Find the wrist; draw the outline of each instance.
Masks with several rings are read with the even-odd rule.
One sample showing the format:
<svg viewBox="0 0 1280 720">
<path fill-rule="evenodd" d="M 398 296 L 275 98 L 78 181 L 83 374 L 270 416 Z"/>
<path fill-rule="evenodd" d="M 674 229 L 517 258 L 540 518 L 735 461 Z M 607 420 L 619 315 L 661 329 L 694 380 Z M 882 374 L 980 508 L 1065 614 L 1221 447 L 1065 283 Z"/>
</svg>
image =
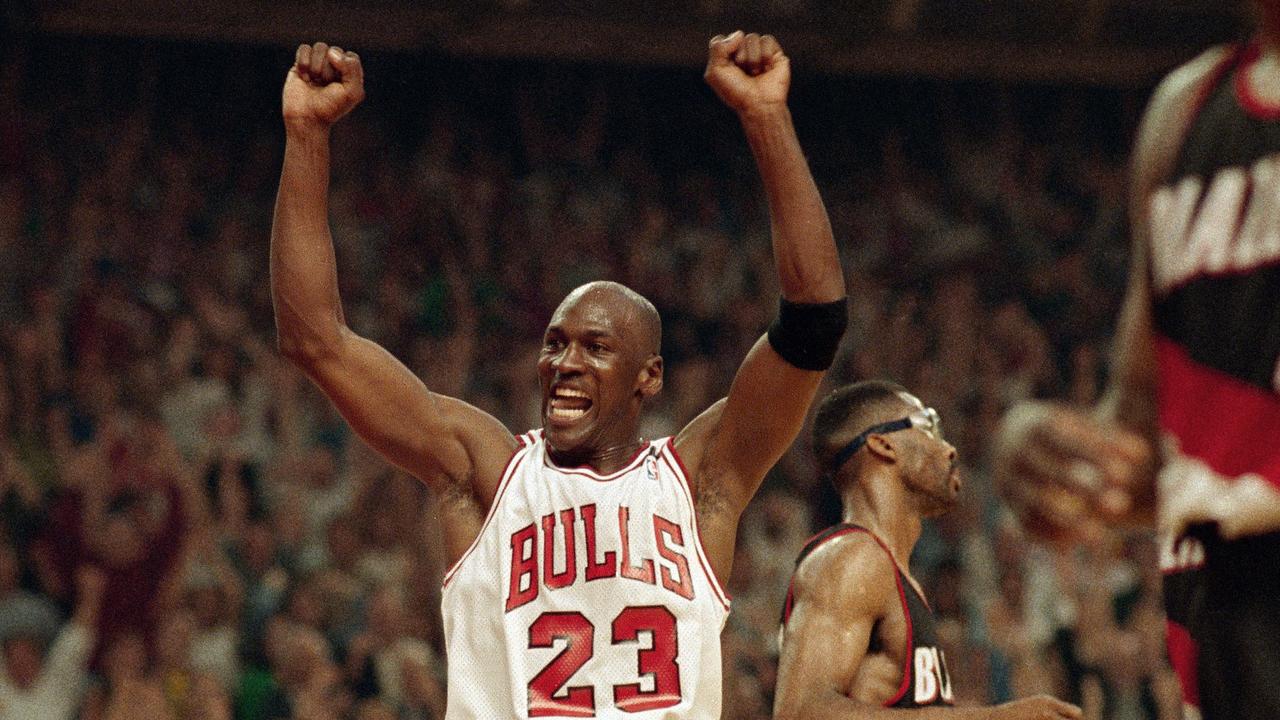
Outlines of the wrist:
<svg viewBox="0 0 1280 720">
<path fill-rule="evenodd" d="M 737 110 L 738 117 L 745 128 L 750 129 L 757 127 L 766 127 L 781 123 L 790 123 L 791 116 L 785 100 L 781 101 L 775 101 L 751 103 Z"/>
<path fill-rule="evenodd" d="M 319 142 L 327 143 L 329 139 L 331 124 L 320 121 L 313 118 L 292 118 L 286 117 L 284 121 L 286 138 L 288 142 L 314 143 Z"/>
</svg>

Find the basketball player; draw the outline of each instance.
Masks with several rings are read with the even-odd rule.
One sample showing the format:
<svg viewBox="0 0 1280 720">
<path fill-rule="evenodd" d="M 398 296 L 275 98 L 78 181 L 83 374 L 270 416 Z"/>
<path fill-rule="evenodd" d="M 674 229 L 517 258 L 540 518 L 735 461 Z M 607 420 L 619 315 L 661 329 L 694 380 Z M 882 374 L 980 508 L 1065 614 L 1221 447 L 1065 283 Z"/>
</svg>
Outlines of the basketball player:
<svg viewBox="0 0 1280 720">
<path fill-rule="evenodd" d="M 1170 657 L 1181 681 L 1188 717 L 1243 720 L 1280 717 L 1280 531 L 1280 223 L 1280 1 L 1257 0 L 1262 29 L 1256 39 L 1243 45 L 1214 48 L 1170 74 L 1158 87 L 1143 120 L 1133 153 L 1131 215 L 1135 247 L 1126 303 L 1118 329 L 1112 381 L 1104 400 L 1091 415 L 1045 402 L 1020 406 L 1008 414 L 997 447 L 997 466 L 1007 498 L 1032 530 L 1063 541 L 1097 533 L 1106 525 L 1156 521 L 1161 534 Z"/>
<path fill-rule="evenodd" d="M 940 515 L 953 507 L 961 486 L 955 448 L 943 439 L 937 414 L 899 385 L 883 381 L 864 381 L 840 388 L 822 400 L 815 415 L 813 444 L 818 463 L 842 497 L 843 522 L 819 533 L 802 549 L 783 608 L 775 715 L 776 720 L 846 720 L 883 717 L 1040 719 L 1081 718 L 1079 708 L 1045 695 L 1019 700 L 995 707 L 955 708 L 947 659 L 939 646 L 932 613 L 907 564 L 926 517 Z"/>
<path fill-rule="evenodd" d="M 739 517 L 767 471 L 794 440 L 846 324 L 844 281 L 828 219 L 793 129 L 786 103 L 790 61 L 772 37 L 738 32 L 711 41 L 705 79 L 728 107 L 736 111 L 758 164 L 772 216 L 773 248 L 782 296 L 778 318 L 743 361 L 728 393 L 672 438 L 643 439 L 637 431 L 642 406 L 663 387 L 659 318 L 651 302 L 616 282 L 593 282 L 571 291 L 549 320 L 537 366 L 542 395 L 542 427 L 516 437 L 494 418 L 458 399 L 436 395 L 385 350 L 358 336 L 344 323 L 326 207 L 330 126 L 362 100 L 362 67 L 356 54 L 321 44 L 299 46 L 282 94 L 287 143 L 272 236 L 272 286 L 280 349 L 326 393 L 365 442 L 433 488 L 445 509 L 440 518 L 451 562 L 442 599 L 449 669 L 448 718 L 719 718 L 721 701 L 720 633 L 730 607 L 721 583 L 729 575 Z"/>
</svg>

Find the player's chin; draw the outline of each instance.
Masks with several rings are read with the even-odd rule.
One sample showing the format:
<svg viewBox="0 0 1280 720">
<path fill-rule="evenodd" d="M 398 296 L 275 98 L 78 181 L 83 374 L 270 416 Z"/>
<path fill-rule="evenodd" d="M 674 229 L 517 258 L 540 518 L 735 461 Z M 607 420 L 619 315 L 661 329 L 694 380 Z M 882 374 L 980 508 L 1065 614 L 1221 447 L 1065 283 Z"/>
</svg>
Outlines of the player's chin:
<svg viewBox="0 0 1280 720">
<path fill-rule="evenodd" d="M 548 414 L 543 417 L 543 425 L 544 435 L 548 443 L 554 450 L 564 453 L 571 453 L 584 447 L 590 437 L 593 424 L 588 416 L 570 419 Z"/>
</svg>

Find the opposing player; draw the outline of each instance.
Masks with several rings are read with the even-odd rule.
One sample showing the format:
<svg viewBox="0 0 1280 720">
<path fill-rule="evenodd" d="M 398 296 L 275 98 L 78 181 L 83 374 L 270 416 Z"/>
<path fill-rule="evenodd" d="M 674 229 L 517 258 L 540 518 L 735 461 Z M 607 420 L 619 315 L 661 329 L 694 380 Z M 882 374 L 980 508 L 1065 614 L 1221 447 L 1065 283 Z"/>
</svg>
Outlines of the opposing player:
<svg viewBox="0 0 1280 720">
<path fill-rule="evenodd" d="M 283 102 L 287 144 L 272 236 L 272 289 L 281 350 L 320 386 L 365 441 L 439 493 L 445 511 L 440 518 L 452 564 L 446 575 L 443 603 L 448 659 L 448 718 L 546 717 L 719 718 L 720 709 L 720 635 L 729 603 L 717 579 L 729 576 L 739 516 L 764 476 L 796 436 L 846 323 L 843 277 L 829 223 L 791 123 L 786 101 L 790 63 L 773 37 L 738 32 L 711 40 L 705 79 L 740 119 L 760 171 L 772 217 L 773 247 L 782 296 L 777 320 L 746 356 L 728 393 L 671 439 L 645 440 L 637 434 L 640 410 L 663 386 L 659 317 L 651 303 L 623 285 L 596 281 L 572 291 L 555 311 L 546 329 L 537 368 L 542 390 L 542 428 L 516 437 L 495 419 L 461 400 L 435 394 L 383 349 L 354 333 L 344 322 L 326 208 L 330 126 L 362 100 L 362 68 L 357 55 L 319 43 L 300 47 L 285 84 Z"/>
<path fill-rule="evenodd" d="M 955 449 L 942 436 L 938 415 L 901 386 L 883 381 L 864 381 L 840 388 L 822 400 L 815 415 L 813 444 L 818 463 L 842 497 L 843 522 L 819 533 L 803 548 L 783 606 L 775 716 L 777 720 L 850 720 L 860 718 L 1057 719 L 1082 717 L 1077 707 L 1044 695 L 992 707 L 955 708 L 947 658 L 938 644 L 933 614 L 906 565 L 922 528 L 922 519 L 944 513 L 954 505 L 961 485 Z"/>
<path fill-rule="evenodd" d="M 1188 717 L 1240 720 L 1280 717 L 1280 612 L 1280 399 L 1280 178 L 1280 1 L 1256 0 L 1262 23 L 1258 38 L 1244 45 L 1214 48 L 1170 74 L 1157 89 L 1144 118 L 1133 153 L 1131 215 L 1135 248 L 1126 302 L 1118 330 L 1112 381 L 1104 400 L 1091 415 L 1047 403 L 1025 404 L 1008 413 L 997 447 L 997 466 L 1006 496 L 1033 531 L 1068 541 L 1081 531 L 1094 534 L 1107 524 L 1157 521 L 1161 534 L 1170 657 L 1180 678 Z"/>
</svg>

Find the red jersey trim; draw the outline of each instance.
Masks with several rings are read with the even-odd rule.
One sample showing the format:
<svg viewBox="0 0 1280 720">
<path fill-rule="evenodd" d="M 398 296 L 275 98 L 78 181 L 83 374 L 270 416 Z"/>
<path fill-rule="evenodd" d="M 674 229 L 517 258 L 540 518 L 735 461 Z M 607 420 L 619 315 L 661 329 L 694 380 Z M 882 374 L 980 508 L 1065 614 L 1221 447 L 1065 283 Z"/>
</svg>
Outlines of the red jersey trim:
<svg viewBox="0 0 1280 720">
<path fill-rule="evenodd" d="M 692 490 L 688 478 L 688 473 L 674 446 L 674 438 L 670 438 L 662 446 L 660 455 L 680 481 L 681 486 L 685 492 L 694 533 L 695 554 L 712 588 L 721 603 L 728 611 L 732 598 L 712 569 L 705 551 L 697 518 L 697 512 Z"/>
<path fill-rule="evenodd" d="M 1260 120 L 1271 121 L 1280 119 L 1280 103 L 1270 102 L 1260 97 L 1254 90 L 1249 81 L 1249 72 L 1259 59 L 1261 52 L 1261 45 L 1255 41 L 1250 43 L 1238 52 L 1239 62 L 1233 80 L 1233 87 L 1236 98 L 1242 109 L 1250 116 Z"/>
<path fill-rule="evenodd" d="M 447 588 L 452 578 L 480 543 L 487 529 L 497 512 L 502 497 L 514 477 L 521 463 L 531 450 L 532 446 L 525 441 L 525 435 L 517 438 L 519 445 L 508 462 L 493 501 L 489 508 L 481 528 L 469 547 L 458 560 L 449 567 L 442 580 L 442 588 Z"/>
<path fill-rule="evenodd" d="M 1166 643 L 1171 665 L 1179 679 L 1182 691 L 1182 699 L 1186 703 L 1199 708 L 1197 668 L 1198 649 L 1188 630 L 1181 625 L 1171 620 L 1166 620 Z"/>
<path fill-rule="evenodd" d="M 914 648 L 914 635 L 913 622 L 906 597 L 903 581 L 904 574 L 898 564 L 891 550 L 876 534 L 865 528 L 858 528 L 867 532 L 886 553 L 895 569 L 894 578 L 906 622 L 906 650 L 904 658 L 903 679 L 898 691 L 894 697 L 884 703 L 884 707 L 891 707 L 902 699 L 910 688 L 912 679 Z M 921 599 L 925 600 L 921 593 Z"/>
</svg>

